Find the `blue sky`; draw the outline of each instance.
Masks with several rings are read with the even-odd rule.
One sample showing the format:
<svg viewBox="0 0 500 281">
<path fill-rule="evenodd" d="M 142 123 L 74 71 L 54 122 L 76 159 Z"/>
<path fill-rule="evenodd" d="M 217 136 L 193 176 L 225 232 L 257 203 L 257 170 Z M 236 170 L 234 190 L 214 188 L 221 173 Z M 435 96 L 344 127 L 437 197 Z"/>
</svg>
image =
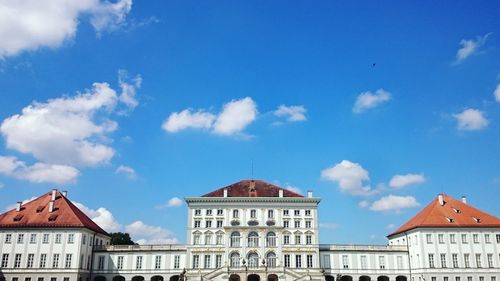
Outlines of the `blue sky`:
<svg viewBox="0 0 500 281">
<path fill-rule="evenodd" d="M 143 243 L 185 241 L 186 206 L 175 198 L 201 195 L 219 187 L 252 177 L 252 162 L 254 177 L 304 192 L 310 189 L 323 200 L 320 205 L 321 243 L 385 243 L 384 237 L 442 192 L 458 197 L 467 194 L 469 203 L 498 216 L 500 209 L 495 199 L 500 191 L 500 62 L 500 6 L 496 1 L 441 3 L 430 1 L 403 3 L 391 1 L 342 2 L 326 1 L 121 1 L 111 2 L 32 1 L 22 7 L 16 3 L 0 3 L 0 134 L 0 206 L 8 207 L 17 201 L 34 197 L 56 187 L 69 190 L 69 194 L 91 217 L 111 231 L 127 231 Z M 52 4 L 61 9 L 55 14 Z"/>
</svg>

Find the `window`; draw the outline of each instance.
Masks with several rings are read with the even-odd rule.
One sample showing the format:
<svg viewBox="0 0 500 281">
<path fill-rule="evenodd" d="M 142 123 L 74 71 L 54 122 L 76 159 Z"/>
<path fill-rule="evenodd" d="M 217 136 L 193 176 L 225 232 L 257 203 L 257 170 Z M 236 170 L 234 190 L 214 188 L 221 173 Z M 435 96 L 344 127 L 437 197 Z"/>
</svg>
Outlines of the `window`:
<svg viewBox="0 0 500 281">
<path fill-rule="evenodd" d="M 18 234 L 18 236 L 17 243 L 19 244 L 23 244 L 24 242 L 24 234 Z"/>
<path fill-rule="evenodd" d="M 467 234 L 462 234 L 461 236 L 462 242 L 463 244 L 467 244 L 468 243 L 467 238 Z"/>
<path fill-rule="evenodd" d="M 469 268 L 470 266 L 470 260 L 469 256 L 470 258 L 469 254 L 464 254 L 464 264 L 465 268 Z"/>
<path fill-rule="evenodd" d="M 141 256 L 137 256 L 136 259 L 136 269 L 142 269 L 142 265 L 143 257 Z"/>
<path fill-rule="evenodd" d="M 221 220 L 217 220 L 217 224 L 216 227 L 218 228 L 222 228 L 223 226 L 223 221 Z"/>
<path fill-rule="evenodd" d="M 175 255 L 174 258 L 174 269 L 179 269 L 180 267 L 180 255 Z"/>
<path fill-rule="evenodd" d="M 192 268 L 196 269 L 199 268 L 199 255 L 193 255 Z"/>
<path fill-rule="evenodd" d="M 37 281 L 44 281 L 44 278 L 42 277 L 38 277 Z"/>
<path fill-rule="evenodd" d="M 82 240 L 82 244 L 85 245 L 86 244 L 86 240 L 87 236 L 84 234 L 83 233 Z"/>
<path fill-rule="evenodd" d="M 216 237 L 216 244 L 218 245 L 222 245 L 223 243 L 223 235 L 221 234 L 217 234 Z"/>
<path fill-rule="evenodd" d="M 473 243 L 477 243 L 475 244 L 479 243 L 479 235 L 477 234 L 473 234 Z"/>
<path fill-rule="evenodd" d="M 455 234 L 450 234 L 450 243 L 455 244 L 456 243 Z"/>
<path fill-rule="evenodd" d="M 289 222 L 290 221 L 286 220 L 284 221 L 283 222 L 283 227 L 285 228 L 289 228 Z"/>
<path fill-rule="evenodd" d="M 211 268 L 211 256 L 209 255 L 205 255 L 204 258 L 204 268 Z"/>
<path fill-rule="evenodd" d="M 295 255 L 296 261 L 296 268 L 301 268 L 302 266 L 302 256 L 300 255 Z"/>
<path fill-rule="evenodd" d="M 53 255 L 52 268 L 58 268 L 59 262 L 59 254 L 55 254 Z"/>
<path fill-rule="evenodd" d="M 432 244 L 432 234 L 426 234 L 426 240 L 427 244 Z"/>
<path fill-rule="evenodd" d="M 313 255 L 307 255 L 306 258 L 307 268 L 312 268 L 313 266 Z"/>
<path fill-rule="evenodd" d="M 267 265 L 270 268 L 275 268 L 276 266 L 276 254 L 273 252 L 269 252 L 266 257 Z"/>
<path fill-rule="evenodd" d="M 233 218 L 239 218 L 239 211 L 237 210 L 233 210 Z"/>
<path fill-rule="evenodd" d="M 403 269 L 403 257 L 401 256 L 397 256 L 397 269 Z"/>
<path fill-rule="evenodd" d="M 196 209 L 195 212 L 195 216 L 197 216 L 201 215 L 201 210 L 200 209 Z"/>
<path fill-rule="evenodd" d="M 300 210 L 294 210 L 294 214 L 295 216 L 299 216 L 300 214 Z"/>
<path fill-rule="evenodd" d="M 455 279 L 455 281 L 460 281 L 460 277 L 458 276 L 456 276 Z"/>
<path fill-rule="evenodd" d="M 45 254 L 41 254 L 40 257 L 39 267 L 41 268 L 45 268 L 46 266 L 47 254 L 43 253 Z"/>
<path fill-rule="evenodd" d="M 217 214 L 218 216 L 223 215 L 223 210 L 222 209 L 218 209 L 217 212 Z"/>
<path fill-rule="evenodd" d="M 60 244 L 62 239 L 62 234 L 56 234 L 55 241 L 56 244 Z"/>
<path fill-rule="evenodd" d="M 222 266 L 222 255 L 216 255 L 215 258 L 215 268 L 221 268 Z"/>
<path fill-rule="evenodd" d="M 294 223 L 294 227 L 296 228 L 300 228 L 301 226 L 301 221 L 299 220 L 295 220 Z"/>
<path fill-rule="evenodd" d="M 212 214 L 212 210 L 211 209 L 207 209 L 206 211 L 206 215 L 209 216 L 213 215 Z"/>
<path fill-rule="evenodd" d="M 363 255 L 363 256 L 360 257 L 361 261 L 361 269 L 367 269 L 367 257 Z"/>
<path fill-rule="evenodd" d="M 256 210 L 252 209 L 250 212 L 250 217 L 252 218 L 256 218 Z"/>
<path fill-rule="evenodd" d="M 272 219 L 273 217 L 274 219 L 274 211 L 272 210 L 268 210 L 268 218 Z"/>
<path fill-rule="evenodd" d="M 379 268 L 381 269 L 385 269 L 385 256 L 379 256 Z"/>
<path fill-rule="evenodd" d="M 307 216 L 311 216 L 311 210 L 305 210 L 305 215 Z"/>
<path fill-rule="evenodd" d="M 452 256 L 453 268 L 457 268 L 459 267 L 458 264 L 458 254 L 452 254 Z"/>
<path fill-rule="evenodd" d="M 476 259 L 476 264 L 477 268 L 481 268 L 482 267 L 481 260 L 481 254 L 477 254 L 475 255 Z"/>
<path fill-rule="evenodd" d="M 204 227 L 208 228 L 211 228 L 212 226 L 212 221 L 211 220 L 207 220 L 206 222 L 206 226 Z"/>
<path fill-rule="evenodd" d="M 258 247 L 259 245 L 259 237 L 257 233 L 255 232 L 250 232 L 248 236 L 248 246 L 251 247 Z"/>
<path fill-rule="evenodd" d="M 491 254 L 487 254 L 487 258 L 488 266 L 489 268 L 493 268 L 494 267 L 493 262 L 493 255 Z"/>
<path fill-rule="evenodd" d="M 323 260 L 323 267 L 326 268 L 330 268 L 331 266 L 330 255 L 324 255 Z"/>
<path fill-rule="evenodd" d="M 283 210 L 283 215 L 285 216 L 289 216 L 289 210 Z"/>
<path fill-rule="evenodd" d="M 118 256 L 117 263 L 117 269 L 123 269 L 123 264 L 124 256 Z"/>
<path fill-rule="evenodd" d="M 72 254 L 66 254 L 65 267 L 66 268 L 71 268 L 72 262 Z"/>
<path fill-rule="evenodd" d="M 500 243 L 500 234 L 496 234 L 496 241 L 499 245 Z"/>
<path fill-rule="evenodd" d="M 68 244 L 73 244 L 74 242 L 74 235 L 75 234 L 71 233 L 69 234 L 68 235 Z"/>
<path fill-rule="evenodd" d="M 490 236 L 490 234 L 486 234 L 484 235 L 485 241 L 485 243 L 491 243 Z"/>
<path fill-rule="evenodd" d="M 446 258 L 446 254 L 440 254 L 441 266 L 442 268 L 446 268 L 447 267 Z"/>
<path fill-rule="evenodd" d="M 240 256 L 237 252 L 233 252 L 230 256 L 230 267 L 233 268 L 239 268 L 240 264 Z"/>
<path fill-rule="evenodd" d="M 467 281 L 473 281 L 473 280 L 472 276 L 468 276 L 467 279 Z"/>
<path fill-rule="evenodd" d="M 37 235 L 35 234 L 31 234 L 30 237 L 30 244 L 34 244 L 36 243 L 36 239 Z"/>
<path fill-rule="evenodd" d="M 484 276 L 480 276 L 479 279 L 479 281 L 484 281 Z"/>
<path fill-rule="evenodd" d="M 285 267 L 289 268 L 290 266 L 290 256 L 289 254 L 285 254 L 284 257 L 284 267 Z"/>
<path fill-rule="evenodd" d="M 2 256 L 2 259 L 0 267 L 2 268 L 6 268 L 8 265 L 9 254 L 5 254 L 5 252 Z"/>
<path fill-rule="evenodd" d="M 194 228 L 200 228 L 201 222 L 200 220 L 195 220 L 194 223 Z"/>
<path fill-rule="evenodd" d="M 199 234 L 195 234 L 193 240 L 193 245 L 200 245 L 200 236 Z"/>
<path fill-rule="evenodd" d="M 434 262 L 434 256 L 433 254 L 429 254 L 428 256 L 429 260 L 429 266 L 430 268 L 434 268 L 435 267 Z"/>
<path fill-rule="evenodd" d="M 21 264 L 21 254 L 15 254 L 14 267 L 15 268 L 19 268 Z"/>
<path fill-rule="evenodd" d="M 238 232 L 235 232 L 231 233 L 231 247 L 240 247 L 240 238 L 241 240 L 240 233 Z"/>
<path fill-rule="evenodd" d="M 43 244 L 48 244 L 49 242 L 49 234 L 45 233 L 47 234 L 43 234 L 42 241 Z"/>
<path fill-rule="evenodd" d="M 103 270 L 104 268 L 105 257 L 103 256 L 99 256 L 98 259 L 98 268 L 99 270 Z"/>
<path fill-rule="evenodd" d="M 10 244 L 12 240 L 12 234 L 6 234 L 5 237 L 5 242 L 6 244 Z"/>
<path fill-rule="evenodd" d="M 26 267 L 29 268 L 33 268 L 34 256 L 34 254 L 28 254 L 27 264 Z"/>
<path fill-rule="evenodd" d="M 163 258 L 159 255 L 156 255 L 155 258 L 155 269 L 160 269 L 161 267 L 161 258 Z"/>
<path fill-rule="evenodd" d="M 495 276 L 491 276 L 491 281 L 496 281 L 496 277 Z"/>
<path fill-rule="evenodd" d="M 296 245 L 300 245 L 301 243 L 301 235 L 295 235 L 295 243 Z"/>
<path fill-rule="evenodd" d="M 305 227 L 309 229 L 311 228 L 312 222 L 310 220 L 306 220 L 308 221 L 305 221 Z"/>
<path fill-rule="evenodd" d="M 306 235 L 306 243 L 307 245 L 311 245 L 312 243 L 312 236 L 310 235 Z"/>
<path fill-rule="evenodd" d="M 438 234 L 438 241 L 440 244 L 444 244 L 444 234 Z"/>
<path fill-rule="evenodd" d="M 290 236 L 288 235 L 284 235 L 283 240 L 283 244 L 285 245 L 289 245 L 290 243 Z"/>
<path fill-rule="evenodd" d="M 205 245 L 211 245 L 212 243 L 212 234 L 205 234 Z"/>
<path fill-rule="evenodd" d="M 274 232 L 269 232 L 266 236 L 266 240 L 268 248 L 269 247 L 275 247 L 276 245 L 276 234 Z"/>
<path fill-rule="evenodd" d="M 349 267 L 348 261 L 348 257 L 347 255 L 343 255 L 342 258 L 343 267 L 344 269 L 348 269 Z"/>
</svg>

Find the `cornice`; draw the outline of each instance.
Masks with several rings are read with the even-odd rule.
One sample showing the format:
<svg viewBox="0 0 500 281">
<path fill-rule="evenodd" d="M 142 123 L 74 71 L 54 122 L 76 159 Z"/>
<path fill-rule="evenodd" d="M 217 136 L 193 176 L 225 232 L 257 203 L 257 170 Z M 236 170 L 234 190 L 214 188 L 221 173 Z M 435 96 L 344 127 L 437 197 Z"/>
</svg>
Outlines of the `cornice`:
<svg viewBox="0 0 500 281">
<path fill-rule="evenodd" d="M 316 203 L 316 204 L 320 203 L 321 199 L 317 197 L 310 198 L 306 197 L 186 197 L 185 200 L 188 204 L 193 203 L 261 203 L 259 202 L 266 203 Z"/>
</svg>

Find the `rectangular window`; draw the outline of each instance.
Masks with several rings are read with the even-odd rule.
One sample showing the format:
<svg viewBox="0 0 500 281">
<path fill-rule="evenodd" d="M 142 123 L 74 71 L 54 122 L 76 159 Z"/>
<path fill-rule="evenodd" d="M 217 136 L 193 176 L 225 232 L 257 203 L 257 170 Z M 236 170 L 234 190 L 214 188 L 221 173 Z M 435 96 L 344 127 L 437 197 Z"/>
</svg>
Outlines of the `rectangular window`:
<svg viewBox="0 0 500 281">
<path fill-rule="evenodd" d="M 447 267 L 446 258 L 446 254 L 440 254 L 441 266 L 442 268 L 446 268 Z"/>
<path fill-rule="evenodd" d="M 223 243 L 223 235 L 221 234 L 217 234 L 216 237 L 216 244 L 218 245 L 222 245 Z"/>
<path fill-rule="evenodd" d="M 468 276 L 467 279 L 467 281 L 473 281 L 473 277 L 472 276 Z"/>
<path fill-rule="evenodd" d="M 48 244 L 49 242 L 49 234 L 45 233 L 47 234 L 43 234 L 42 243 L 44 244 Z"/>
<path fill-rule="evenodd" d="M 59 254 L 55 254 L 53 255 L 52 268 L 58 268 L 59 264 Z"/>
<path fill-rule="evenodd" d="M 200 243 L 200 238 L 201 236 L 197 234 L 198 235 L 194 235 L 193 242 L 194 245 L 199 245 Z"/>
<path fill-rule="evenodd" d="M 66 243 L 70 244 L 73 244 L 74 242 L 74 234 L 70 233 L 69 235 L 68 233 L 68 242 Z"/>
<path fill-rule="evenodd" d="M 204 268 L 211 268 L 211 255 L 205 255 L 204 258 Z"/>
<path fill-rule="evenodd" d="M 294 210 L 294 215 L 296 216 L 300 216 L 300 210 Z"/>
<path fill-rule="evenodd" d="M 15 254 L 14 267 L 15 268 L 19 268 L 21 265 L 21 259 L 22 255 L 20 254 Z"/>
<path fill-rule="evenodd" d="M 155 256 L 155 269 L 160 269 L 161 267 L 161 258 L 163 258 L 159 255 Z"/>
<path fill-rule="evenodd" d="M 458 254 L 452 254 L 452 258 L 453 266 L 454 268 L 458 268 L 459 267 L 458 262 Z"/>
<path fill-rule="evenodd" d="M 473 234 L 473 243 L 477 243 L 475 244 L 479 243 L 479 235 L 477 234 Z"/>
<path fill-rule="evenodd" d="M 296 228 L 300 228 L 301 226 L 301 221 L 299 220 L 295 220 L 294 223 L 294 227 Z"/>
<path fill-rule="evenodd" d="M 217 212 L 217 214 L 218 216 L 223 215 L 223 210 L 222 209 L 218 209 Z"/>
<path fill-rule="evenodd" d="M 137 256 L 136 259 L 136 269 L 142 269 L 142 266 L 143 256 Z"/>
<path fill-rule="evenodd" d="M 468 243 L 467 238 L 467 234 L 462 234 L 461 236 L 462 242 L 463 244 L 467 244 Z"/>
<path fill-rule="evenodd" d="M 469 254 L 464 254 L 464 264 L 465 268 L 470 268 L 470 258 Z"/>
<path fill-rule="evenodd" d="M 283 214 L 284 216 L 288 216 L 289 214 L 289 210 L 283 210 Z M 500 243 L 500 242 L 499 241 L 499 243 Z"/>
<path fill-rule="evenodd" d="M 195 212 L 195 216 L 197 216 L 201 215 L 201 210 L 200 209 L 196 209 Z"/>
<path fill-rule="evenodd" d="M 307 261 L 306 260 L 307 264 L 307 268 L 313 268 L 313 255 L 307 255 L 306 257 Z"/>
<path fill-rule="evenodd" d="M 250 212 L 250 217 L 252 218 L 256 218 L 256 210 L 252 209 Z"/>
<path fill-rule="evenodd" d="M 192 268 L 196 269 L 199 268 L 199 255 L 193 255 Z"/>
<path fill-rule="evenodd" d="M 222 255 L 216 255 L 215 258 L 216 258 L 215 261 L 215 268 L 221 268 L 222 266 Z"/>
<path fill-rule="evenodd" d="M 284 257 L 284 267 L 285 267 L 289 268 L 290 266 L 290 256 L 289 254 L 285 254 Z"/>
<path fill-rule="evenodd" d="M 500 244 L 500 234 L 496 234 L 496 240 L 497 244 Z"/>
<path fill-rule="evenodd" d="M 285 235 L 283 240 L 283 244 L 285 245 L 289 245 L 290 243 L 290 237 L 289 235 Z"/>
<path fill-rule="evenodd" d="M 239 218 L 239 211 L 237 210 L 233 210 L 233 218 Z"/>
<path fill-rule="evenodd" d="M 432 244 L 432 234 L 426 234 L 426 240 L 427 244 Z"/>
<path fill-rule="evenodd" d="M 87 236 L 84 234 L 83 233 L 82 240 L 82 244 L 85 245 L 86 244 L 86 240 Z"/>
<path fill-rule="evenodd" d="M 208 216 L 212 215 L 212 210 L 211 209 L 207 209 L 206 211 L 206 215 Z"/>
<path fill-rule="evenodd" d="M 217 228 L 222 228 L 223 226 L 223 221 L 222 220 L 218 220 L 217 223 Z"/>
<path fill-rule="evenodd" d="M 3 268 L 9 267 L 8 266 L 9 254 L 5 254 L 5 252 L 2 256 L 2 259 L 0 267 Z"/>
<path fill-rule="evenodd" d="M 311 210 L 305 210 L 305 215 L 307 216 L 311 216 Z"/>
<path fill-rule="evenodd" d="M 401 256 L 397 256 L 397 269 L 403 269 L 403 257 Z"/>
<path fill-rule="evenodd" d="M 429 260 L 429 266 L 430 268 L 434 268 L 435 267 L 434 262 L 434 256 L 433 254 L 429 254 L 428 256 Z"/>
<path fill-rule="evenodd" d="M 175 255 L 174 258 L 174 269 L 179 269 L 180 267 L 180 255 Z"/>
<path fill-rule="evenodd" d="M 361 261 L 361 269 L 367 269 L 367 257 L 363 255 L 363 256 L 360 257 Z"/>
<path fill-rule="evenodd" d="M 491 276 L 491 281 L 496 281 L 496 277 L 495 276 Z"/>
<path fill-rule="evenodd" d="M 300 255 L 295 255 L 296 261 L 296 268 L 301 268 L 302 266 L 302 256 Z"/>
<path fill-rule="evenodd" d="M 12 234 L 6 234 L 5 237 L 5 242 L 6 244 L 10 244 L 12 240 Z"/>
<path fill-rule="evenodd" d="M 323 259 L 323 263 L 325 264 L 323 264 L 324 268 L 331 268 L 331 264 L 330 255 L 324 255 Z"/>
<path fill-rule="evenodd" d="M 26 267 L 29 268 L 33 268 L 34 258 L 34 254 L 28 254 L 28 257 Z"/>
<path fill-rule="evenodd" d="M 312 236 L 310 235 L 306 235 L 306 243 L 307 245 L 311 245 L 312 243 Z"/>
<path fill-rule="evenodd" d="M 348 269 L 349 267 L 348 261 L 348 257 L 347 255 L 343 255 L 342 257 L 343 267 L 344 269 Z"/>
<path fill-rule="evenodd" d="M 124 256 L 118 256 L 117 263 L 117 269 L 123 269 L 123 266 Z"/>
<path fill-rule="evenodd" d="M 207 220 L 206 222 L 206 226 L 204 227 L 208 228 L 211 228 L 212 226 L 212 221 L 211 220 Z"/>
<path fill-rule="evenodd" d="M 283 220 L 283 227 L 285 228 L 289 228 L 289 221 L 285 220 L 284 222 Z"/>
<path fill-rule="evenodd" d="M 440 244 L 444 244 L 444 234 L 438 234 L 438 241 Z"/>
<path fill-rule="evenodd" d="M 62 239 L 62 234 L 56 234 L 55 241 L 56 244 L 60 244 Z"/>
<path fill-rule="evenodd" d="M 450 234 L 450 243 L 455 244 L 456 243 L 455 234 Z"/>
<path fill-rule="evenodd" d="M 45 254 L 41 254 L 40 257 L 39 267 L 41 268 L 45 268 L 46 266 L 47 254 L 43 253 Z"/>
<path fill-rule="evenodd" d="M 99 270 L 103 270 L 104 268 L 105 257 L 103 256 L 99 256 L 98 259 L 98 268 Z"/>
<path fill-rule="evenodd" d="M 195 220 L 194 223 L 194 228 L 200 228 L 201 222 L 200 220 Z"/>
<path fill-rule="evenodd" d="M 477 254 L 475 255 L 476 259 L 476 264 L 477 268 L 481 268 L 482 267 L 481 258 L 481 254 Z"/>
<path fill-rule="evenodd" d="M 24 234 L 18 234 L 18 236 L 17 243 L 19 244 L 23 244 L 24 242 Z"/>
<path fill-rule="evenodd" d="M 305 227 L 309 229 L 312 227 L 312 225 L 311 227 L 312 223 L 310 220 L 306 220 L 308 221 L 305 221 Z"/>
<path fill-rule="evenodd" d="M 72 254 L 66 254 L 65 267 L 66 268 L 71 268 L 72 264 Z"/>
<path fill-rule="evenodd" d="M 494 267 L 493 262 L 493 255 L 491 254 L 487 254 L 488 267 L 491 268 L 493 268 Z"/>
<path fill-rule="evenodd" d="M 485 241 L 485 243 L 491 243 L 490 236 L 490 234 L 486 234 L 484 235 Z"/>
<path fill-rule="evenodd" d="M 272 219 L 273 217 L 274 219 L 274 211 L 272 210 L 268 210 L 268 218 Z"/>
<path fill-rule="evenodd" d="M 31 234 L 30 237 L 30 244 L 35 244 L 36 242 L 36 240 L 37 234 Z"/>
<path fill-rule="evenodd" d="M 385 256 L 379 256 L 379 268 L 381 269 L 385 269 Z"/>
</svg>

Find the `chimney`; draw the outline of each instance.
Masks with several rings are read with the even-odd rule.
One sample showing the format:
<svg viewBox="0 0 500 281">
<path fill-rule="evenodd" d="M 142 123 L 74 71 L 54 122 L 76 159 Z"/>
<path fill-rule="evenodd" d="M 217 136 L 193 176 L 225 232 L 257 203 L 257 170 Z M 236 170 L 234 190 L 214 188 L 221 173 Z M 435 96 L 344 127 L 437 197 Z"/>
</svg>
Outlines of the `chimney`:
<svg viewBox="0 0 500 281">
<path fill-rule="evenodd" d="M 307 196 L 308 198 L 312 198 L 313 197 L 313 193 L 310 189 L 308 192 L 307 190 Z"/>
<path fill-rule="evenodd" d="M 49 211 L 51 214 L 54 210 L 54 201 L 50 201 L 49 204 Z"/>
<path fill-rule="evenodd" d="M 279 191 L 279 197 L 283 197 L 283 191 L 281 188 Z"/>
<path fill-rule="evenodd" d="M 467 204 L 467 197 L 466 196 L 462 196 L 462 202 L 465 204 Z"/>
<path fill-rule="evenodd" d="M 51 195 L 51 201 L 55 201 L 56 199 L 57 189 L 53 189 Z"/>
<path fill-rule="evenodd" d="M 16 210 L 17 212 L 21 211 L 22 203 L 23 202 L 17 202 L 16 206 Z"/>
<path fill-rule="evenodd" d="M 223 191 L 223 197 L 228 197 L 228 191 L 229 190 L 225 189 Z"/>
<path fill-rule="evenodd" d="M 444 199 L 442 194 L 439 194 L 438 197 L 438 201 L 441 206 L 445 205 L 444 204 Z"/>
<path fill-rule="evenodd" d="M 65 197 L 67 197 L 68 191 L 66 191 L 66 190 L 62 192 L 62 195 Z"/>
</svg>

